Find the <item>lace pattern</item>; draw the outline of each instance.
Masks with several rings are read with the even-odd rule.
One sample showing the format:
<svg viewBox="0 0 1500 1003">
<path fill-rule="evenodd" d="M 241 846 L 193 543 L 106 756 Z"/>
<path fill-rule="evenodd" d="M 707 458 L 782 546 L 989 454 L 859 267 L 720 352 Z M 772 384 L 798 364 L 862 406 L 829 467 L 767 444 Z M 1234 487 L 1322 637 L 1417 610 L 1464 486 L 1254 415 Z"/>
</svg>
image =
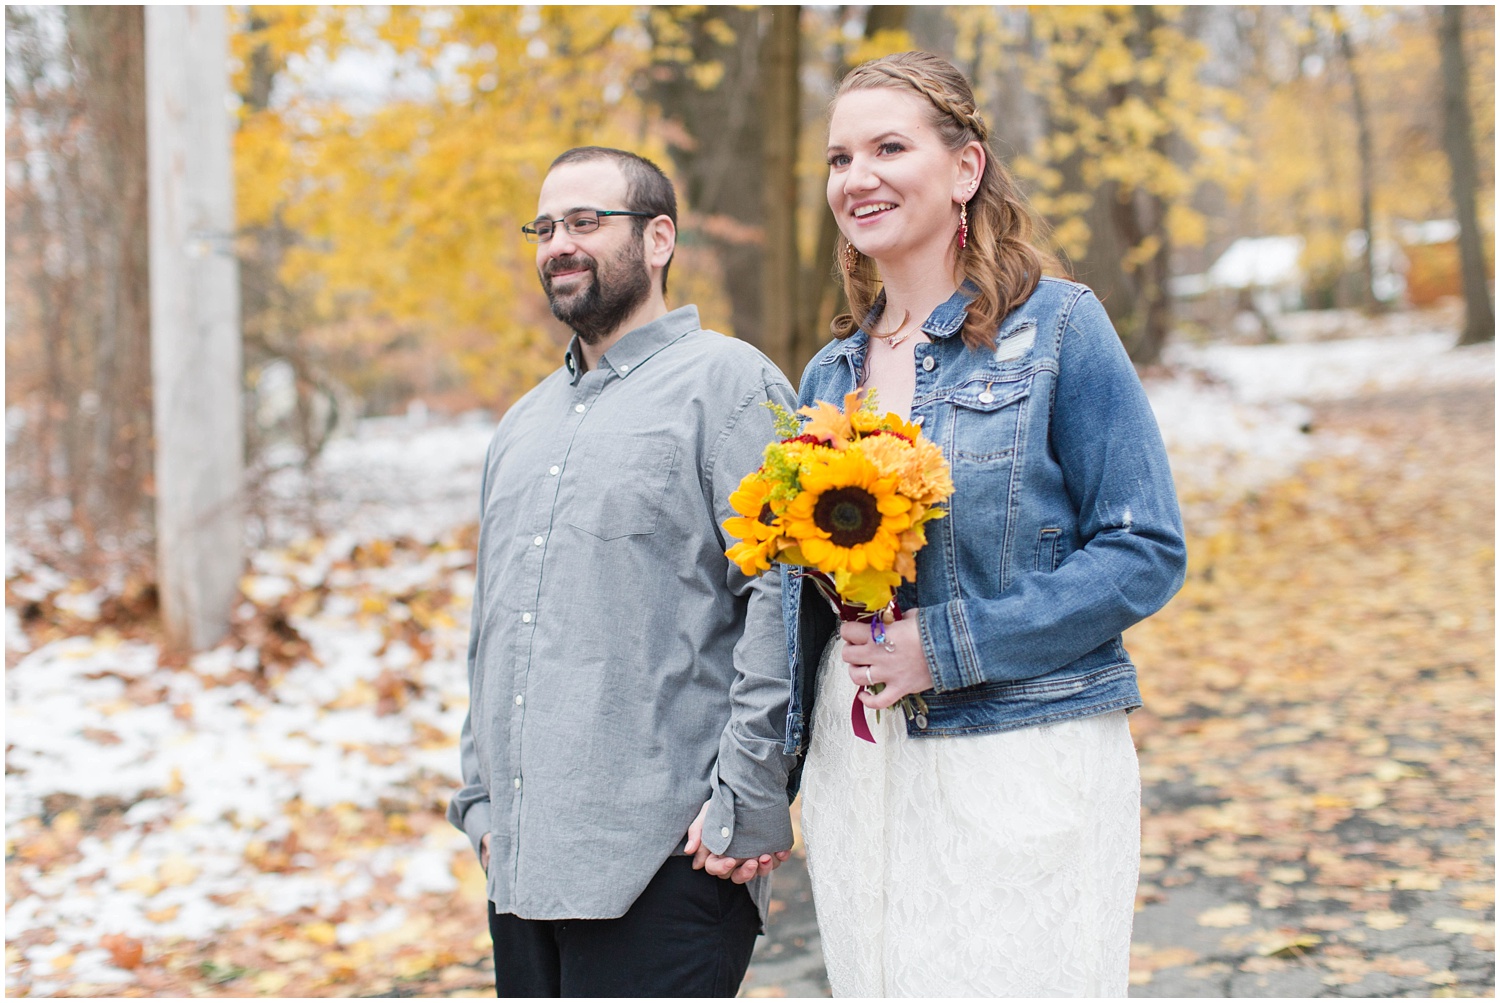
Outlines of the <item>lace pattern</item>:
<svg viewBox="0 0 1500 1003">
<path fill-rule="evenodd" d="M 843 642 L 835 635 L 821 659 L 812 741 L 804 774 L 802 827 L 826 967 L 835 996 L 1018 996 L 1125 997 L 1128 989 L 1129 948 L 1140 853 L 1138 766 L 1124 711 L 990 735 L 909 740 L 900 712 L 867 713 L 877 744 L 863 742 L 852 735 L 848 712 L 856 690 L 841 659 Z"/>
</svg>

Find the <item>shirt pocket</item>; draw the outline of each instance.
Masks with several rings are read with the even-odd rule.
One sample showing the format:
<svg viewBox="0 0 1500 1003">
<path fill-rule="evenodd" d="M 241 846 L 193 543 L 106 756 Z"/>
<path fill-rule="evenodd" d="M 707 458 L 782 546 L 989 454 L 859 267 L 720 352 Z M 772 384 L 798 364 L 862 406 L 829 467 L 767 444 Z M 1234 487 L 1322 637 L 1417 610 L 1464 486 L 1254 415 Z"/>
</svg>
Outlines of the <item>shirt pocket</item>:
<svg viewBox="0 0 1500 1003">
<path fill-rule="evenodd" d="M 665 503 L 666 490 L 677 463 L 678 445 L 641 436 L 605 434 L 590 437 L 581 447 L 581 454 L 569 462 L 580 478 L 575 484 L 573 504 L 568 507 L 566 522 L 579 530 L 605 541 L 656 533 Z"/>
</svg>

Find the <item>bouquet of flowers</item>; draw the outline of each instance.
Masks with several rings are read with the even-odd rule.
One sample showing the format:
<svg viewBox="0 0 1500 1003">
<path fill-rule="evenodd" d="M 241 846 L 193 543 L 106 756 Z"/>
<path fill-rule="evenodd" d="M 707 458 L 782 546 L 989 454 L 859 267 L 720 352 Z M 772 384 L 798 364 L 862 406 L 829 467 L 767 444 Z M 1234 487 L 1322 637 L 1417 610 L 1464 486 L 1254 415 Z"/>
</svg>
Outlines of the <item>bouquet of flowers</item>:
<svg viewBox="0 0 1500 1003">
<path fill-rule="evenodd" d="M 723 522 L 724 530 L 739 541 L 725 552 L 747 576 L 770 569 L 772 563 L 794 564 L 831 604 L 841 620 L 870 622 L 874 639 L 881 641 L 885 625 L 901 617 L 893 598 L 898 584 L 916 580 L 915 554 L 926 542 L 925 524 L 946 514 L 939 505 L 954 492 L 950 472 L 939 447 L 920 435 L 920 427 L 892 413 L 878 414 L 873 394 L 857 391 L 846 396 L 843 409 L 821 401 L 798 412 L 807 422 L 771 403 L 780 440 L 767 445 L 762 466 L 745 477 L 728 500 L 738 515 Z M 909 718 L 926 711 L 924 702 L 913 694 L 899 702 Z M 856 732 L 868 738 L 859 702 L 854 707 Z"/>
</svg>

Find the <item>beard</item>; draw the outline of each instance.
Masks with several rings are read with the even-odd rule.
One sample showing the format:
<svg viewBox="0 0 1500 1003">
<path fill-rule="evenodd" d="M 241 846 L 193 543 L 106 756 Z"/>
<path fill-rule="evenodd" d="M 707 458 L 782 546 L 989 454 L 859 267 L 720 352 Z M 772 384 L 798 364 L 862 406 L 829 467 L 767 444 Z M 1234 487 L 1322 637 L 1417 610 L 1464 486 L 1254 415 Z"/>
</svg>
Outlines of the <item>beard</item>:
<svg viewBox="0 0 1500 1003">
<path fill-rule="evenodd" d="M 554 316 L 572 329 L 585 344 L 597 344 L 615 331 L 650 295 L 651 283 L 642 248 L 637 241 L 629 241 L 615 255 L 602 259 L 594 259 L 582 254 L 549 261 L 539 274 Z M 558 271 L 587 269 L 590 274 L 574 292 L 554 293 L 551 277 Z"/>
</svg>

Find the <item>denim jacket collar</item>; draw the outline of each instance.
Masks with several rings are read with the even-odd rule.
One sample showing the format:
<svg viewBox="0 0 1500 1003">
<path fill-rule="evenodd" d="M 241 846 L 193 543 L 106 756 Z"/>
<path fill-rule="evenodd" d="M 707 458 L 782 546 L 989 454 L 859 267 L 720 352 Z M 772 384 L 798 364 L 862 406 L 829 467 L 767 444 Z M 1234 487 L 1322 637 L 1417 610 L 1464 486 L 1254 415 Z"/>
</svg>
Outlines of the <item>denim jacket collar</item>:
<svg viewBox="0 0 1500 1003">
<path fill-rule="evenodd" d="M 600 368 L 608 368 L 623 379 L 635 371 L 653 355 L 682 337 L 700 328 L 699 314 L 695 305 L 686 305 L 673 310 L 654 320 L 623 335 L 600 359 Z M 576 385 L 583 375 L 581 343 L 576 333 L 571 340 L 563 362 L 570 375 L 570 383 Z"/>
<path fill-rule="evenodd" d="M 960 331 L 967 314 L 968 303 L 977 295 L 978 290 L 971 280 L 966 279 L 962 286 L 932 312 L 921 326 L 921 330 L 935 341 L 945 340 Z M 822 360 L 822 364 L 826 365 L 840 359 L 851 359 L 862 354 L 869 343 L 866 329 L 879 319 L 885 308 L 885 293 L 883 289 L 878 295 L 862 327 L 849 337 L 838 343 Z"/>
</svg>

